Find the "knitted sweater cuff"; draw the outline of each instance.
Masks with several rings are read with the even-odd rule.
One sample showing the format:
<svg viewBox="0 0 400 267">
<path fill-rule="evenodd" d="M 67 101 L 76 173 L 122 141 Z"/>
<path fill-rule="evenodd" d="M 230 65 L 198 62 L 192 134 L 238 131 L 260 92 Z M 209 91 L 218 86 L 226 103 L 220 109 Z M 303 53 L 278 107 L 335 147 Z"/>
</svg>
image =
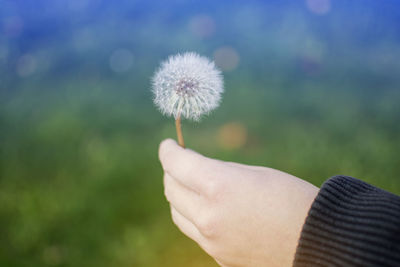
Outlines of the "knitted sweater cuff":
<svg viewBox="0 0 400 267">
<path fill-rule="evenodd" d="M 400 197 L 370 185 L 354 178 L 343 176 L 335 176 L 324 183 L 309 212 L 302 230 L 294 261 L 294 267 L 303 266 L 400 266 Z"/>
</svg>

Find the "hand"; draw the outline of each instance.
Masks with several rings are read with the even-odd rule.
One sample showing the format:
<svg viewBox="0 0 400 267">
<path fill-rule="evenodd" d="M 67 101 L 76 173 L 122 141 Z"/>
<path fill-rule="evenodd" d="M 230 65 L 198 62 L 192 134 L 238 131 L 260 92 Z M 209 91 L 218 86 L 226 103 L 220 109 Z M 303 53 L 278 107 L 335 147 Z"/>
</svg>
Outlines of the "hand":
<svg viewBox="0 0 400 267">
<path fill-rule="evenodd" d="M 191 150 L 179 147 L 174 140 L 168 139 L 160 144 L 159 155 L 164 171 L 164 185 L 166 197 L 170 204 L 173 221 L 182 232 L 196 242 L 222 266 L 291 266 L 302 227 L 312 202 L 317 194 L 318 188 L 298 178 L 283 172 L 269 168 L 244 165 L 207 158 Z"/>
</svg>

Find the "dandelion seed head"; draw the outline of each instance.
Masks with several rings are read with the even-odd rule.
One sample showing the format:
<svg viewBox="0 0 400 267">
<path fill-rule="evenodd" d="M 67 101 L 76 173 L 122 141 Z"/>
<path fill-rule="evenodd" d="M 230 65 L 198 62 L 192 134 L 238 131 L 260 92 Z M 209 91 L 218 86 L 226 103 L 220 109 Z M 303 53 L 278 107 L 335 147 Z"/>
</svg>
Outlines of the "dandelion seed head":
<svg viewBox="0 0 400 267">
<path fill-rule="evenodd" d="M 223 82 L 221 73 L 212 61 L 195 53 L 189 52 L 187 53 L 174 55 L 169 57 L 166 61 L 162 62 L 160 67 L 153 76 L 152 85 L 152 89 L 155 104 L 163 114 L 177 118 L 181 116 L 188 119 L 199 120 L 202 115 L 208 113 L 219 105 L 223 91 Z"/>
</svg>

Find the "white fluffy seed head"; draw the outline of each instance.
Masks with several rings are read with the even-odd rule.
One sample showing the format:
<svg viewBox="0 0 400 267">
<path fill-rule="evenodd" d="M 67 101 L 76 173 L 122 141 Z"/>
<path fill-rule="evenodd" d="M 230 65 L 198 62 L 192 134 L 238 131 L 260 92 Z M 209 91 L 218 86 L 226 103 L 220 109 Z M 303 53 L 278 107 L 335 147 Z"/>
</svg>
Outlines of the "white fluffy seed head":
<svg viewBox="0 0 400 267">
<path fill-rule="evenodd" d="M 202 114 L 206 114 L 217 107 L 221 99 L 221 95 L 223 91 L 223 81 L 221 73 L 216 67 L 214 63 L 195 53 L 189 52 L 187 53 L 174 55 L 169 57 L 166 61 L 162 62 L 161 66 L 156 72 L 153 77 L 152 84 L 152 89 L 154 96 L 154 102 L 161 112 L 168 116 L 172 116 L 176 119 L 180 116 L 190 119 L 199 120 Z"/>
</svg>

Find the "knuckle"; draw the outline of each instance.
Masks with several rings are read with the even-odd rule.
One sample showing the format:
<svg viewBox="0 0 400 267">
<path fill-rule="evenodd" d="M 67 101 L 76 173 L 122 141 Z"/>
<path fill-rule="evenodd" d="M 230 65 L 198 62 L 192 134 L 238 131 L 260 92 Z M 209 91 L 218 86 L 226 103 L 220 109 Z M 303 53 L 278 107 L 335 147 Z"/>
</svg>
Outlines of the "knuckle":
<svg viewBox="0 0 400 267">
<path fill-rule="evenodd" d="M 198 222 L 198 224 L 197 226 L 202 235 L 208 238 L 211 238 L 215 236 L 218 232 L 218 223 L 215 216 L 209 214 L 207 215 L 203 215 Z"/>
<path fill-rule="evenodd" d="M 216 201 L 220 196 L 221 195 L 223 186 L 219 180 L 213 177 L 211 178 L 209 178 L 204 184 L 205 190 L 205 194 L 206 198 L 212 201 Z"/>
</svg>

